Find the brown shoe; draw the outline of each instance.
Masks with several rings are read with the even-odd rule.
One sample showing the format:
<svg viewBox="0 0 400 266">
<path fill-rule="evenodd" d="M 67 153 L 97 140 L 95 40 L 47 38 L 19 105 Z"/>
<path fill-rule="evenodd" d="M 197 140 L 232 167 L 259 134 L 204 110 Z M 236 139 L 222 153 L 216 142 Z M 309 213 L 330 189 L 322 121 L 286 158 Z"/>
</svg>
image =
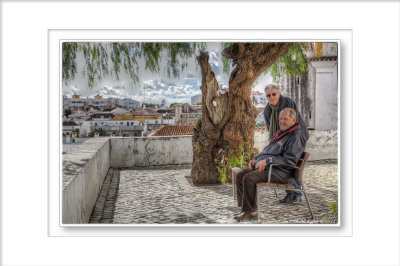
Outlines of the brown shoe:
<svg viewBox="0 0 400 266">
<path fill-rule="evenodd" d="M 240 214 L 234 217 L 237 221 L 253 220 L 254 219 L 257 217 L 257 212 L 241 212 Z"/>
</svg>

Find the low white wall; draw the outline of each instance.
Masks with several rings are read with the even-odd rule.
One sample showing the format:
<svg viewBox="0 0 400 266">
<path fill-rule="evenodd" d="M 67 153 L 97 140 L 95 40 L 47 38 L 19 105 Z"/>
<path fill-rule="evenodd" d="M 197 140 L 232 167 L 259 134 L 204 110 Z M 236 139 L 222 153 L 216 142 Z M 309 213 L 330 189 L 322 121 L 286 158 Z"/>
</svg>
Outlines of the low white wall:
<svg viewBox="0 0 400 266">
<path fill-rule="evenodd" d="M 309 130 L 310 136 L 306 147 L 306 151 L 310 153 L 309 161 L 321 160 L 332 159 L 338 159 L 338 134 L 337 130 Z M 268 139 L 269 139 L 267 130 L 258 130 L 255 132 L 254 143 L 254 147 L 259 149 L 261 151 L 268 143 Z"/>
<path fill-rule="evenodd" d="M 63 153 L 67 153 L 73 150 L 82 144 L 80 142 L 79 144 L 73 143 L 63 143 L 62 145 Z"/>
<path fill-rule="evenodd" d="M 151 166 L 170 165 L 191 164 L 193 159 L 192 144 L 192 136 L 170 136 L 166 137 L 138 137 L 126 138 L 116 137 L 110 138 L 111 145 L 111 167 L 134 167 Z"/>
<path fill-rule="evenodd" d="M 310 130 L 310 137 L 307 143 L 306 150 L 310 155 L 309 161 L 319 160 L 332 159 L 338 159 L 338 150 L 339 146 L 338 137 L 338 130 Z"/>
<path fill-rule="evenodd" d="M 110 166 L 110 143 L 108 138 L 94 138 L 86 141 L 77 148 L 69 152 L 63 156 L 63 166 L 62 211 L 62 224 L 88 223 L 91 215 L 92 210 L 102 186 L 105 177 Z"/>
</svg>

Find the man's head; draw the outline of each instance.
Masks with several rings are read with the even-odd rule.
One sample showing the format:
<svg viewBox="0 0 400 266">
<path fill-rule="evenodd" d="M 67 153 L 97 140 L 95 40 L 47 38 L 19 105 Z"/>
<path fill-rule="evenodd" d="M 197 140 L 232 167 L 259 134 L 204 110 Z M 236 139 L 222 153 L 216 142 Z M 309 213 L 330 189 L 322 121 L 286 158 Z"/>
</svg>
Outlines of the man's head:
<svg viewBox="0 0 400 266">
<path fill-rule="evenodd" d="M 280 128 L 282 131 L 286 130 L 292 126 L 296 123 L 296 111 L 291 108 L 287 107 L 288 108 L 284 108 L 280 113 L 279 118 L 279 122 Z"/>
<path fill-rule="evenodd" d="M 278 105 L 280 97 L 280 94 L 278 86 L 275 84 L 270 84 L 266 86 L 265 89 L 266 96 L 269 103 L 274 106 Z"/>
</svg>

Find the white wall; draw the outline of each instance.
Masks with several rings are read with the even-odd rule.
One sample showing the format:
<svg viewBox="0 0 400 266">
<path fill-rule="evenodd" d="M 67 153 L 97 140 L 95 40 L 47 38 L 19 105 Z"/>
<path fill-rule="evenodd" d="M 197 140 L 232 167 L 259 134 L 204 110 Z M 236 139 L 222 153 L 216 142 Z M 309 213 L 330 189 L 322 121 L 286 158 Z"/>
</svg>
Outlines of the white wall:
<svg viewBox="0 0 400 266">
<path fill-rule="evenodd" d="M 192 144 L 192 136 L 169 136 L 167 137 L 150 137 L 152 138 L 140 137 L 124 138 L 116 137 L 110 138 L 111 144 L 111 167 L 135 167 L 142 166 L 165 165 L 170 165 L 191 164 L 193 159 Z"/>
<path fill-rule="evenodd" d="M 107 172 L 110 167 L 110 143 L 108 138 L 94 138 L 86 141 L 78 147 L 63 156 L 62 171 L 63 178 L 62 193 L 62 224 L 88 223 L 91 215 L 92 210 L 102 186 Z"/>
<path fill-rule="evenodd" d="M 315 74 L 311 89 L 314 93 L 314 97 L 313 102 L 315 103 L 315 107 L 313 117 L 313 124 L 309 126 L 319 130 L 334 130 L 338 129 L 338 85 L 337 61 L 315 61 L 311 62 L 312 71 L 311 72 Z"/>
<path fill-rule="evenodd" d="M 328 130 L 324 131 L 316 130 L 309 130 L 310 136 L 306 148 L 306 152 L 310 153 L 309 161 L 321 160 L 330 159 L 338 159 L 338 130 Z M 266 146 L 268 145 L 269 139 L 267 130 L 258 130 L 255 132 L 254 143 L 254 147 L 260 149 L 260 151 Z"/>
</svg>

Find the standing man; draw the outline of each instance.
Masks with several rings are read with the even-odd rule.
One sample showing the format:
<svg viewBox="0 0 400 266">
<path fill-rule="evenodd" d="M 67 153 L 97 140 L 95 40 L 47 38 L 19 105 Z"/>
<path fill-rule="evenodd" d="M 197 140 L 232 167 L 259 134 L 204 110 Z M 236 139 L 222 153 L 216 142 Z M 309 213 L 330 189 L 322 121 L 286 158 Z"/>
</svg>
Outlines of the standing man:
<svg viewBox="0 0 400 266">
<path fill-rule="evenodd" d="M 303 120 L 295 102 L 291 99 L 287 97 L 281 95 L 277 84 L 268 84 L 265 89 L 266 96 L 268 103 L 264 111 L 264 116 L 267 128 L 269 132 L 269 140 L 271 140 L 275 134 L 279 129 L 279 114 L 283 109 L 287 107 L 291 108 L 295 110 L 297 115 L 296 121 L 300 123 L 301 129 L 304 133 L 308 141 L 309 135 L 304 120 Z"/>
<path fill-rule="evenodd" d="M 257 214 L 256 197 L 256 187 L 257 183 L 268 181 L 269 164 L 278 164 L 282 166 L 272 169 L 270 182 L 275 183 L 290 184 L 297 188 L 301 188 L 301 186 L 293 177 L 293 169 L 285 166 L 296 166 L 304 151 L 306 146 L 307 140 L 304 134 L 300 130 L 300 125 L 296 120 L 296 112 L 290 108 L 285 108 L 280 112 L 279 121 L 280 129 L 271 141 L 269 145 L 264 148 L 254 159 L 249 162 L 249 167 L 239 172 L 236 179 L 238 207 L 241 207 L 241 212 L 234 216 L 236 220 L 241 221 L 255 218 Z M 300 202 L 301 192 L 287 190 L 291 193 L 286 196 L 287 203 L 295 203 Z"/>
</svg>

